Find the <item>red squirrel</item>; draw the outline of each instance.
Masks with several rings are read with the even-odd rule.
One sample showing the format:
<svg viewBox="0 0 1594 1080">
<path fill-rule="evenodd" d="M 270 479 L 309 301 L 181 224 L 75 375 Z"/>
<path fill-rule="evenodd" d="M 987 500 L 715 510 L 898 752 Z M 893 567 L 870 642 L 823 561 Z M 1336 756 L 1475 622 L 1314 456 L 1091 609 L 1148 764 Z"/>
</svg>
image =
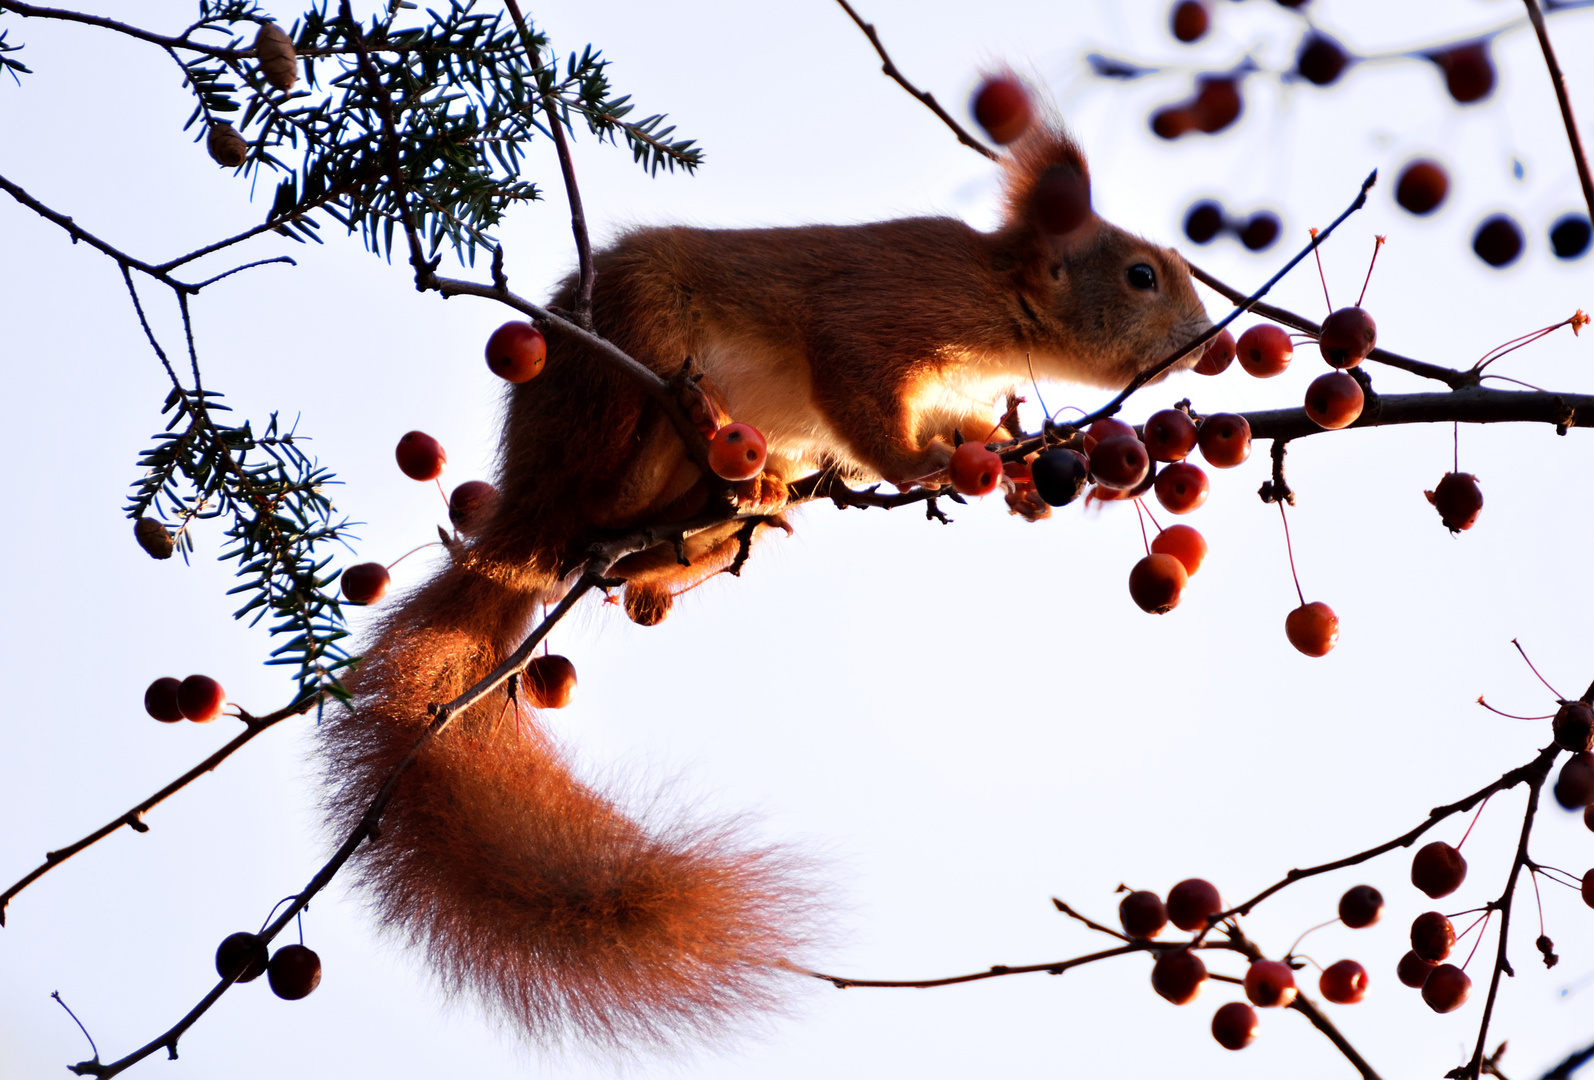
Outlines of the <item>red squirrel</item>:
<svg viewBox="0 0 1594 1080">
<path fill-rule="evenodd" d="M 859 225 L 737 230 L 636 228 L 596 256 L 593 330 L 665 378 L 693 360 L 715 417 L 751 423 L 768 439 L 769 459 L 752 499 L 776 510 L 788 481 L 827 468 L 851 480 L 934 483 L 949 461 L 956 432 L 982 442 L 1002 437 L 997 399 L 1034 376 L 1118 388 L 1210 327 L 1181 256 L 1110 225 L 1088 208 L 1088 169 L 1079 147 L 1059 129 L 1038 125 L 1005 155 L 1005 224 L 988 234 L 948 217 L 926 217 Z M 455 721 L 403 775 L 376 840 L 362 846 L 354 866 L 391 932 L 422 947 L 449 990 L 469 990 L 536 1039 L 554 1043 L 571 1032 L 612 1045 L 670 1044 L 773 1002 L 803 940 L 809 889 L 780 852 L 747 846 L 726 830 L 642 825 L 579 779 L 535 721 L 521 722 L 501 689 Z M 509 656 L 591 542 L 639 526 L 684 520 L 707 505 L 711 492 L 666 413 L 632 382 L 553 327 L 543 374 L 508 391 L 495 516 L 432 579 L 385 613 L 349 686 L 355 701 L 324 725 L 331 823 L 345 833 L 428 724 L 428 705 L 449 701 Z M 640 622 L 657 621 L 673 592 L 727 566 L 739 545 L 734 524 L 693 535 L 682 567 L 671 545 L 627 557 L 610 572 L 627 580 L 627 611 Z M 1061 221 L 1047 191 L 1060 180 L 1079 205 Z M 569 280 L 552 303 L 572 309 L 577 283 Z"/>
</svg>

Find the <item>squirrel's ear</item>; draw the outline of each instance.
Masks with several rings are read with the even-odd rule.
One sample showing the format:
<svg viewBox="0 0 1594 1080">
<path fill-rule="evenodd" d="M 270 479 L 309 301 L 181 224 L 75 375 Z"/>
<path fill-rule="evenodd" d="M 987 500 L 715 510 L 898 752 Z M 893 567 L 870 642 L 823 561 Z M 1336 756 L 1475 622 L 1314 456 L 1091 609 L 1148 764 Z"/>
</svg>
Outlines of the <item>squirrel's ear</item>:
<svg viewBox="0 0 1594 1080">
<path fill-rule="evenodd" d="M 1005 161 L 1008 227 L 1035 232 L 1053 242 L 1078 231 L 1092 218 L 1089 170 L 1082 153 L 1074 142 L 1061 130 L 1038 125 L 1012 148 L 1011 156 Z"/>
</svg>

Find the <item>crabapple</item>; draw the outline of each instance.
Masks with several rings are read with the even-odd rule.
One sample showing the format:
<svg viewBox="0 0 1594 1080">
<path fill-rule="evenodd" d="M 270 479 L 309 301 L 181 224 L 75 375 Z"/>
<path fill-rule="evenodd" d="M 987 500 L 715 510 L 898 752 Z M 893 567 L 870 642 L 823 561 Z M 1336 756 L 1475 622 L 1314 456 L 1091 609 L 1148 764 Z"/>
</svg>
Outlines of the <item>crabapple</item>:
<svg viewBox="0 0 1594 1080">
<path fill-rule="evenodd" d="M 526 666 L 522 680 L 529 700 L 534 707 L 554 709 L 563 708 L 569 704 L 577 685 L 576 671 L 572 662 L 562 655 L 555 654 L 534 657 Z"/>
<path fill-rule="evenodd" d="M 1305 80 L 1319 86 L 1327 86 L 1337 81 L 1349 63 L 1349 58 L 1343 49 L 1332 39 L 1322 34 L 1314 32 L 1304 39 L 1297 54 L 1296 71 Z"/>
<path fill-rule="evenodd" d="M 1202 0 L 1180 0 L 1173 9 L 1170 17 L 1171 31 L 1174 37 L 1182 43 L 1191 43 L 1196 41 L 1206 34 L 1210 23 L 1210 14 L 1206 5 Z"/>
<path fill-rule="evenodd" d="M 1587 752 L 1579 752 L 1570 757 L 1563 766 L 1553 787 L 1553 793 L 1557 803 L 1565 809 L 1572 810 L 1594 805 L 1594 756 Z"/>
<path fill-rule="evenodd" d="M 1163 529 L 1151 542 L 1150 546 L 1153 553 L 1173 556 L 1182 563 L 1188 575 L 1192 575 L 1200 568 L 1208 551 L 1208 547 L 1201 533 L 1188 525 L 1176 524 Z"/>
<path fill-rule="evenodd" d="M 1471 980 L 1462 969 L 1452 964 L 1439 964 L 1429 974 L 1422 987 L 1422 999 L 1437 1013 L 1448 1013 L 1462 1006 L 1470 996 Z"/>
<path fill-rule="evenodd" d="M 954 451 L 949 466 L 950 479 L 954 490 L 963 495 L 983 496 L 995 490 L 1003 473 L 1003 463 L 999 456 L 982 445 L 971 442 L 964 442 Z"/>
<path fill-rule="evenodd" d="M 1132 569 L 1129 580 L 1129 590 L 1132 598 L 1141 609 L 1149 613 L 1164 614 L 1179 605 L 1184 587 L 1188 581 L 1188 574 L 1183 563 L 1177 558 L 1171 555 L 1153 553 L 1140 560 Z"/>
<path fill-rule="evenodd" d="M 1319 347 L 1324 358 L 1331 366 L 1342 369 L 1356 366 L 1373 351 L 1376 341 L 1376 324 L 1370 315 L 1359 305 L 1334 310 L 1323 322 L 1319 335 Z"/>
<path fill-rule="evenodd" d="M 767 444 L 762 434 L 749 424 L 733 423 L 717 429 L 709 443 L 708 459 L 711 469 L 721 478 L 730 481 L 743 481 L 758 476 L 763 469 L 767 458 Z"/>
<path fill-rule="evenodd" d="M 206 676 L 196 674 L 184 679 L 179 686 L 177 693 L 177 703 L 183 715 L 191 721 L 202 723 L 210 722 L 219 717 L 226 702 L 225 691 L 217 681 Z"/>
<path fill-rule="evenodd" d="M 1089 471 L 1088 463 L 1083 455 L 1065 448 L 1055 448 L 1039 454 L 1031 464 L 1031 479 L 1042 499 L 1052 506 L 1065 506 L 1078 497 L 1087 482 Z"/>
<path fill-rule="evenodd" d="M 1486 39 L 1459 45 L 1427 55 L 1441 70 L 1445 78 L 1447 90 L 1455 101 L 1464 104 L 1474 103 L 1489 95 L 1495 85 L 1495 74 Z"/>
<path fill-rule="evenodd" d="M 1481 223 L 1473 238 L 1473 248 L 1478 257 L 1492 267 L 1501 268 L 1515 261 L 1522 251 L 1524 241 L 1520 228 L 1511 217 L 1501 214 L 1491 216 Z"/>
<path fill-rule="evenodd" d="M 1215 413 L 1205 417 L 1198 427 L 1198 444 L 1204 459 L 1215 468 L 1231 468 L 1241 464 L 1249 457 L 1251 440 L 1249 423 L 1242 415 L 1229 413 Z"/>
<path fill-rule="evenodd" d="M 296 1000 L 304 998 L 317 988 L 321 978 L 321 965 L 318 955 L 312 950 L 301 944 L 290 944 L 279 949 L 270 959 L 267 970 L 269 983 L 275 995 L 286 1000 Z"/>
<path fill-rule="evenodd" d="M 1258 1018 L 1254 1009 L 1242 1002 L 1228 1002 L 1221 1006 L 1214 1015 L 1211 1027 L 1213 1037 L 1224 1049 L 1239 1050 L 1247 1046 L 1254 1040 L 1258 1027 Z"/>
<path fill-rule="evenodd" d="M 1145 446 L 1138 438 L 1131 434 L 1111 436 L 1100 440 L 1088 454 L 1092 475 L 1099 484 L 1120 490 L 1132 490 L 1146 478 L 1150 467 L 1150 459 Z"/>
<path fill-rule="evenodd" d="M 180 681 L 171 677 L 162 677 L 153 681 L 148 687 L 144 696 L 144 705 L 147 713 L 152 717 L 162 722 L 173 723 L 185 718 L 180 706 L 178 696 Z"/>
<path fill-rule="evenodd" d="M 1426 159 L 1418 159 L 1408 164 L 1399 175 L 1395 191 L 1395 197 L 1398 204 L 1410 213 L 1420 216 L 1433 212 L 1444 200 L 1448 192 L 1448 177 L 1444 169 L 1437 162 Z"/>
<path fill-rule="evenodd" d="M 1305 396 L 1304 407 L 1309 417 L 1320 427 L 1332 430 L 1347 427 L 1360 418 L 1365 402 L 1364 392 L 1356 379 L 1339 370 L 1319 376 L 1311 383 Z"/>
<path fill-rule="evenodd" d="M 1205 244 L 1214 239 L 1223 228 L 1225 223 L 1221 206 L 1209 199 L 1194 204 L 1187 213 L 1184 225 L 1186 234 L 1194 243 Z"/>
<path fill-rule="evenodd" d="M 1167 409 L 1156 412 L 1145 422 L 1143 442 L 1150 457 L 1158 462 L 1174 462 L 1183 460 L 1195 446 L 1197 441 L 1196 426 L 1187 413 L 1176 409 Z"/>
<path fill-rule="evenodd" d="M 485 481 L 471 480 L 458 485 L 450 495 L 448 512 L 451 523 L 464 535 L 475 535 L 481 531 L 496 511 L 499 499 L 499 492 L 495 486 Z"/>
<path fill-rule="evenodd" d="M 1425 492 L 1425 496 L 1440 514 L 1442 522 L 1453 534 L 1472 528 L 1481 510 L 1483 499 L 1475 475 L 1449 471 L 1441 479 L 1434 490 Z"/>
<path fill-rule="evenodd" d="M 1397 977 L 1402 984 L 1413 989 L 1420 989 L 1437 964 L 1424 959 L 1414 950 L 1408 950 L 1397 964 Z"/>
<path fill-rule="evenodd" d="M 215 965 L 219 976 L 224 979 L 231 978 L 240 983 L 252 981 L 268 969 L 268 952 L 266 944 L 255 934 L 244 932 L 237 932 L 227 936 L 219 945 L 215 957 Z"/>
<path fill-rule="evenodd" d="M 1277 376 L 1287 369 L 1293 356 L 1293 346 L 1286 331 L 1272 323 L 1260 323 L 1250 327 L 1242 333 L 1237 343 L 1237 358 L 1244 369 L 1254 377 L 1267 378 Z"/>
<path fill-rule="evenodd" d="M 395 450 L 397 463 L 406 476 L 418 481 L 430 481 L 439 477 L 447 462 L 446 454 L 440 443 L 434 438 L 420 431 L 410 431 L 401 438 Z"/>
<path fill-rule="evenodd" d="M 486 348 L 486 362 L 494 374 L 511 383 L 525 383 L 540 374 L 545 364 L 547 349 L 546 339 L 540 330 L 529 322 L 512 321 L 502 325 L 489 338 Z"/>
<path fill-rule="evenodd" d="M 1456 891 L 1464 881 L 1467 869 L 1466 861 L 1457 848 L 1441 841 L 1436 841 L 1422 847 L 1414 856 L 1411 871 L 1411 879 L 1413 884 L 1431 898 L 1440 898 Z"/>
<path fill-rule="evenodd" d="M 1321 657 L 1332 651 L 1337 643 L 1339 632 L 1339 620 L 1330 607 L 1323 602 L 1309 602 L 1291 611 L 1286 618 L 1286 635 L 1291 644 L 1299 651 L 1308 656 Z"/>
<path fill-rule="evenodd" d="M 1594 748 L 1594 708 L 1581 701 L 1569 701 L 1562 704 L 1552 720 L 1552 730 L 1557 745 L 1574 753 L 1582 753 Z"/>
<path fill-rule="evenodd" d="M 1410 934 L 1413 954 L 1429 964 L 1437 964 L 1448 956 L 1456 941 L 1454 926 L 1442 913 L 1431 911 L 1420 914 L 1412 923 Z"/>
<path fill-rule="evenodd" d="M 1171 888 L 1167 898 L 1167 907 L 1170 920 L 1181 930 L 1192 931 L 1205 928 L 1209 917 L 1223 911 L 1220 895 L 1215 886 L 1203 879 L 1185 879 Z"/>
<path fill-rule="evenodd" d="M 1195 999 L 1207 978 L 1207 971 L 1203 962 L 1188 948 L 1162 950 L 1155 962 L 1151 978 L 1154 991 L 1175 1005 L 1184 1005 Z"/>
<path fill-rule="evenodd" d="M 1155 479 L 1154 486 L 1159 503 L 1170 512 L 1176 514 L 1186 514 L 1200 507 L 1205 501 L 1210 490 L 1206 475 L 1198 466 L 1186 461 L 1179 461 L 1171 464 L 1162 469 Z"/>
<path fill-rule="evenodd" d="M 1255 251 L 1264 250 L 1273 244 L 1277 238 L 1281 229 L 1281 224 L 1277 216 L 1268 212 L 1260 212 L 1253 215 L 1244 225 L 1239 228 L 1238 235 L 1241 242 L 1248 250 Z"/>
<path fill-rule="evenodd" d="M 1326 1000 L 1337 1004 L 1356 1004 L 1364 998 L 1368 987 L 1368 977 L 1365 968 L 1354 960 L 1346 959 L 1337 962 L 1324 969 L 1319 979 L 1319 989 Z"/>
<path fill-rule="evenodd" d="M 1249 967 L 1244 979 L 1244 988 L 1247 998 L 1255 1005 L 1262 1007 L 1287 1007 L 1293 1002 L 1298 992 L 1291 968 L 1281 961 L 1261 959 L 1253 962 Z"/>
<path fill-rule="evenodd" d="M 1341 920 L 1348 928 L 1360 929 L 1372 926 L 1381 919 L 1384 908 L 1384 899 L 1377 889 L 1369 885 L 1358 885 L 1346 891 L 1339 902 L 1338 913 Z"/>
<path fill-rule="evenodd" d="M 350 602 L 358 604 L 369 604 L 377 602 L 385 595 L 391 581 L 388 569 L 376 561 L 349 566 L 342 574 L 340 583 L 344 598 Z"/>
<path fill-rule="evenodd" d="M 1119 912 L 1120 920 L 1126 934 L 1133 938 L 1144 939 L 1154 939 L 1168 923 L 1166 907 L 1154 891 L 1141 890 L 1128 893 L 1120 903 Z"/>
<path fill-rule="evenodd" d="M 1230 366 L 1236 355 L 1236 342 L 1229 330 L 1224 329 L 1208 342 L 1200 358 L 1192 369 L 1198 374 L 1211 376 L 1220 374 Z"/>
<path fill-rule="evenodd" d="M 972 105 L 972 111 L 977 121 L 993 141 L 1000 145 L 1006 145 L 1020 138 L 1032 123 L 1033 108 L 1029 92 L 1018 79 L 1010 75 L 988 77 L 976 93 Z"/>
</svg>

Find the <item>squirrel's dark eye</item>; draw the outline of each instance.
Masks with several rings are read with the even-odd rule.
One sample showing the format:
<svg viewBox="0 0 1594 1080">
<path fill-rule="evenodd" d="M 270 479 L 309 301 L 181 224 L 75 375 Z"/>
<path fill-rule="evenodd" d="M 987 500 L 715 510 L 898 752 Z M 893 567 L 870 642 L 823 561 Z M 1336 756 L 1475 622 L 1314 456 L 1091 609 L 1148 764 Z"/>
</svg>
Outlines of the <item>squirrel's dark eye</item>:
<svg viewBox="0 0 1594 1080">
<path fill-rule="evenodd" d="M 1128 283 L 1134 288 L 1140 290 L 1151 290 L 1156 288 L 1156 278 L 1155 273 L 1149 265 L 1142 263 L 1131 266 L 1126 273 Z"/>
</svg>

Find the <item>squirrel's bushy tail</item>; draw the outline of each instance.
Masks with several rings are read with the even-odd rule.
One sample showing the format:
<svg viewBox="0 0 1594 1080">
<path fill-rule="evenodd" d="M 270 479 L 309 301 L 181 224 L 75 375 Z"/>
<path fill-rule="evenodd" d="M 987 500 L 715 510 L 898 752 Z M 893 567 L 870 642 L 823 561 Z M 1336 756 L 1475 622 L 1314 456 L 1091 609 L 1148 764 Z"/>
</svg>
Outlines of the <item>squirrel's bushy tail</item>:
<svg viewBox="0 0 1594 1080">
<path fill-rule="evenodd" d="M 644 826 L 577 778 L 546 734 L 499 690 L 441 732 L 404 774 L 381 821 L 381 835 L 361 846 L 352 866 L 387 929 L 421 947 L 448 990 L 475 992 L 499 1015 L 546 1045 L 573 1034 L 608 1047 L 670 1046 L 692 1036 L 715 1035 L 742 1014 L 775 1004 L 775 980 L 791 978 L 786 958 L 800 943 L 808 893 L 786 855 L 745 845 L 732 827 Z M 453 566 L 404 600 L 382 623 L 355 678 L 353 706 L 324 724 L 330 823 L 344 836 L 357 825 L 369 802 L 428 725 L 428 703 L 448 701 L 491 670 L 514 649 L 545 590 L 520 589 L 465 567 Z"/>
</svg>

